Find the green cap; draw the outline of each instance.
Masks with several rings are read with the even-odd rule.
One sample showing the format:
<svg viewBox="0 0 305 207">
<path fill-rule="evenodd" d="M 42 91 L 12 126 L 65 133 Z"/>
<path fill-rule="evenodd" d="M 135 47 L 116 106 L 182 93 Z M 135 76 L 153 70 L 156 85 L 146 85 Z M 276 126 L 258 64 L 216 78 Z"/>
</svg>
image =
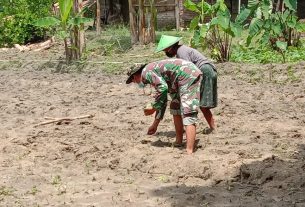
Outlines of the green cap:
<svg viewBox="0 0 305 207">
<path fill-rule="evenodd" d="M 173 45 L 178 42 L 182 39 L 182 37 L 178 37 L 165 35 L 162 35 L 157 47 L 157 50 L 156 48 L 155 52 L 159 52 Z"/>
</svg>

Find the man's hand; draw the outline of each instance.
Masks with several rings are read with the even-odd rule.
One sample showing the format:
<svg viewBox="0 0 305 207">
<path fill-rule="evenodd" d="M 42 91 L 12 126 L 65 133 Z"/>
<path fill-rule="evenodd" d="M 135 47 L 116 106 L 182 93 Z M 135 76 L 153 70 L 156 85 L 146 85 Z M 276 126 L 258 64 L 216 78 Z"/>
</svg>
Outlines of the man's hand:
<svg viewBox="0 0 305 207">
<path fill-rule="evenodd" d="M 148 128 L 147 134 L 149 135 L 152 135 L 156 133 L 157 129 L 158 126 L 155 126 L 154 124 L 152 125 Z"/>
<path fill-rule="evenodd" d="M 144 112 L 145 116 L 151 115 L 155 113 L 156 110 L 152 108 L 148 109 L 144 109 Z"/>
<path fill-rule="evenodd" d="M 148 135 L 152 135 L 156 133 L 158 126 L 160 122 L 160 119 L 155 119 L 151 126 L 149 127 L 147 133 Z"/>
<path fill-rule="evenodd" d="M 156 110 L 153 108 L 151 103 L 148 103 L 144 108 L 144 112 L 145 116 L 152 115 L 154 113 L 155 113 Z"/>
</svg>

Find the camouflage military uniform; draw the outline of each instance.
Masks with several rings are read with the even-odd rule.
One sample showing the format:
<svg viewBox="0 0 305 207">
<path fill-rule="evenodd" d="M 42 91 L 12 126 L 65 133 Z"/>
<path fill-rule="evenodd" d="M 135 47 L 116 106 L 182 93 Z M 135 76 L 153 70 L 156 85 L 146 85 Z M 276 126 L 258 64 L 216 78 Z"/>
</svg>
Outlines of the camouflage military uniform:
<svg viewBox="0 0 305 207">
<path fill-rule="evenodd" d="M 142 82 L 145 84 L 150 84 L 156 88 L 155 102 L 151 105 L 157 110 L 156 118 L 162 119 L 167 105 L 167 93 L 169 93 L 172 99 L 170 106 L 171 114 L 176 115 L 180 115 L 182 111 L 183 119 L 183 124 L 188 125 L 193 124 L 197 122 L 197 115 L 199 106 L 200 94 L 200 85 L 202 73 L 193 63 L 180 59 L 168 59 L 150 63 L 146 65 L 142 72 Z"/>
</svg>

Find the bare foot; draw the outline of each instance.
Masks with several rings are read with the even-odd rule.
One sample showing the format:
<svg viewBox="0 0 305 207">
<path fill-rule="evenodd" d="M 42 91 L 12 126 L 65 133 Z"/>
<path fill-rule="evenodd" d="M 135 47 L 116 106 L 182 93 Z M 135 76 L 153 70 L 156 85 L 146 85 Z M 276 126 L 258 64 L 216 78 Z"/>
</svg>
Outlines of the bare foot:
<svg viewBox="0 0 305 207">
<path fill-rule="evenodd" d="M 176 141 L 172 143 L 172 147 L 183 147 L 183 143 L 182 142 L 178 142 Z"/>
<path fill-rule="evenodd" d="M 203 129 L 203 134 L 210 134 L 216 129 L 210 128 L 206 127 L 208 128 Z"/>
<path fill-rule="evenodd" d="M 195 150 L 191 149 L 186 149 L 188 155 L 194 154 L 193 153 L 193 151 Z"/>
</svg>

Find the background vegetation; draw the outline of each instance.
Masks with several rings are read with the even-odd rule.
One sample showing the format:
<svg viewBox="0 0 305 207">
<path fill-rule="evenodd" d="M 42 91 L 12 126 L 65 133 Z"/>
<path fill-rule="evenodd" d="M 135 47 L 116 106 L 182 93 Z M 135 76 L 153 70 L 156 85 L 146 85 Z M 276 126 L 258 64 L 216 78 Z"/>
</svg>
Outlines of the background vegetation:
<svg viewBox="0 0 305 207">
<path fill-rule="evenodd" d="M 21 44 L 25 44 L 29 42 L 38 41 L 44 38 L 47 34 L 48 30 L 34 26 L 33 23 L 36 19 L 50 15 L 52 7 L 53 0 L 0 0 L 1 9 L 0 16 L 0 47 L 9 47 L 16 43 Z"/>
<path fill-rule="evenodd" d="M 222 62 L 226 61 L 256 63 L 296 62 L 301 60 L 305 60 L 305 49 L 304 42 L 305 24 L 299 21 L 295 14 L 296 6 L 296 0 L 282 0 L 286 5 L 285 10 L 281 11 L 270 10 L 270 0 L 253 1 L 248 8 L 243 8 L 238 16 L 233 18 L 230 13 L 223 0 L 217 0 L 215 4 L 209 4 L 205 1 L 201 1 L 197 4 L 190 0 L 185 1 L 185 7 L 197 13 L 188 30 L 180 31 L 173 30 L 165 31 L 156 31 L 156 43 L 158 42 L 161 35 L 165 34 L 183 37 L 183 43 L 195 47 L 214 60 Z M 50 34 L 54 34 L 56 30 L 60 31 L 60 24 L 54 30 L 54 26 L 44 27 L 38 27 L 34 25 L 39 19 L 55 17 L 52 13 L 52 5 L 54 0 L 0 0 L 0 47 L 10 47 L 17 43 L 22 44 L 39 41 Z M 102 33 L 98 35 L 92 30 L 88 30 L 88 28 L 94 28 L 92 19 L 85 27 L 86 33 L 86 48 L 81 59 L 82 62 L 92 59 L 92 57 L 101 56 L 108 62 L 112 58 L 117 59 L 117 55 L 128 54 L 133 48 L 131 41 L 129 26 L 124 24 L 104 25 Z M 153 53 L 153 49 L 155 45 L 142 46 L 142 49 L 151 47 L 149 53 Z M 213 17 L 209 22 L 204 22 L 207 16 Z M 152 54 L 151 57 L 161 57 L 163 54 Z M 92 13 L 92 10 L 86 10 L 87 16 Z M 71 25 L 78 25 L 84 21 L 79 21 Z M 150 59 L 143 55 L 142 60 Z M 140 59 L 135 62 L 141 62 Z M 54 22 L 58 24 L 58 20 Z M 68 31 L 67 34 L 72 33 Z"/>
</svg>

